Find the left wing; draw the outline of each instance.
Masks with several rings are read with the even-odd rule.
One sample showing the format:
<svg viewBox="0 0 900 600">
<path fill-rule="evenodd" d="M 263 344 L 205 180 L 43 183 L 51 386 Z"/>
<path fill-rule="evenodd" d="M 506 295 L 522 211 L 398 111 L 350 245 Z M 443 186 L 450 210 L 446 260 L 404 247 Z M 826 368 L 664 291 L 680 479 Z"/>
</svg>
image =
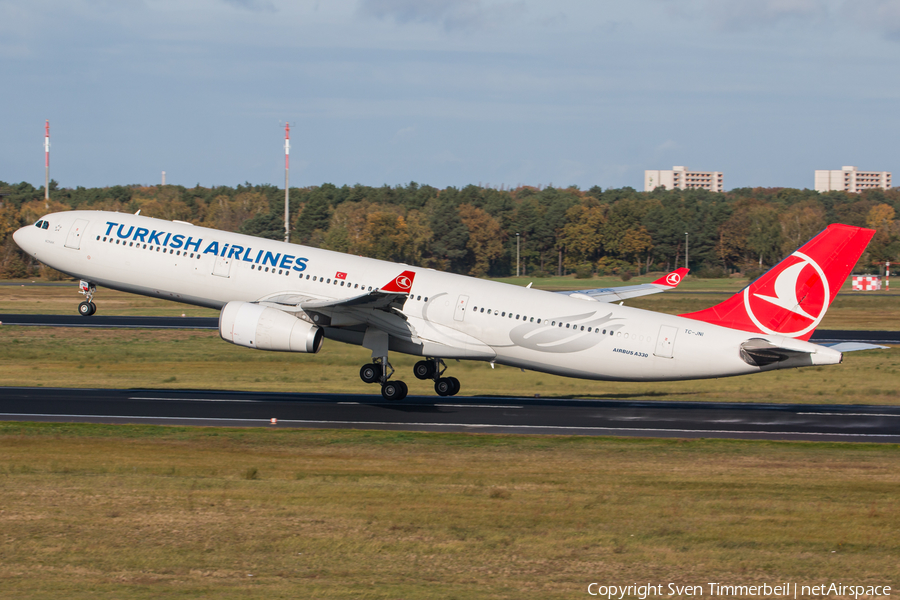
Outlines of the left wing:
<svg viewBox="0 0 900 600">
<path fill-rule="evenodd" d="M 383 287 L 351 298 L 332 300 L 308 300 L 300 302 L 299 306 L 317 325 L 335 327 L 350 327 L 360 325 L 373 326 L 391 335 L 415 339 L 417 337 L 401 310 L 408 298 L 415 275 L 413 271 L 405 271 Z"/>
<path fill-rule="evenodd" d="M 662 277 L 651 283 L 611 288 L 602 288 L 583 290 L 556 292 L 558 293 L 581 299 L 609 303 L 671 290 L 676 288 L 690 269 L 680 268 Z"/>
</svg>

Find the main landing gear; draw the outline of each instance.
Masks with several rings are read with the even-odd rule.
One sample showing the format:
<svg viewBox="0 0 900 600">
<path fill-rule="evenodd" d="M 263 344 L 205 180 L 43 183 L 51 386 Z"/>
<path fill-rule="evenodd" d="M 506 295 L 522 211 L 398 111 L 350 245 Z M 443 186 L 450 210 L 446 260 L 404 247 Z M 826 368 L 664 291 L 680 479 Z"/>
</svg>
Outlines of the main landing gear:
<svg viewBox="0 0 900 600">
<path fill-rule="evenodd" d="M 373 363 L 364 365 L 360 368 L 360 379 L 366 383 L 381 383 L 382 389 L 382 395 L 385 400 L 394 401 L 404 399 L 408 393 L 408 387 L 405 382 L 397 380 L 389 380 L 395 371 L 385 357 L 381 358 L 375 358 Z M 447 367 L 440 358 L 430 358 L 416 363 L 413 369 L 414 374 L 419 380 L 434 379 L 434 388 L 436 393 L 441 396 L 455 396 L 460 390 L 460 381 L 454 377 L 442 377 Z"/>
<path fill-rule="evenodd" d="M 86 297 L 86 300 L 78 305 L 79 314 L 83 316 L 90 316 L 96 313 L 97 307 L 92 301 L 93 295 L 96 290 L 96 286 L 89 282 L 82 280 L 80 283 L 80 293 Z"/>
<path fill-rule="evenodd" d="M 436 393 L 441 396 L 455 396 L 460 390 L 460 381 L 454 377 L 443 377 L 442 375 L 446 370 L 446 366 L 440 358 L 431 358 L 416 363 L 413 369 L 414 374 L 418 379 L 423 380 L 430 379 L 434 380 L 434 388 Z"/>
<path fill-rule="evenodd" d="M 385 356 L 380 358 L 375 358 L 373 363 L 365 365 L 360 369 L 360 377 L 364 383 L 371 383 L 380 382 L 382 387 L 381 392 L 384 399 L 390 401 L 395 401 L 404 399 L 408 393 L 408 386 L 403 381 L 397 380 L 388 380 L 394 372 L 394 370 Z"/>
</svg>

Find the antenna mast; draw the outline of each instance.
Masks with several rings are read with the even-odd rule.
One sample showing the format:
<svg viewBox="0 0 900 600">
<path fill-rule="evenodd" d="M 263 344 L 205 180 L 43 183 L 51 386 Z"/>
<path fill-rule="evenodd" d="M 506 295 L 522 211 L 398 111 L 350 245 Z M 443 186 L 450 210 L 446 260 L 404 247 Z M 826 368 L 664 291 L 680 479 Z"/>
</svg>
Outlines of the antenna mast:
<svg viewBox="0 0 900 600">
<path fill-rule="evenodd" d="M 284 210 L 285 242 L 290 242 L 289 203 L 289 158 L 290 140 L 289 136 L 290 132 L 290 127 L 289 123 L 286 123 L 285 130 L 285 142 L 284 146 L 285 150 L 285 205 Z"/>
<path fill-rule="evenodd" d="M 49 209 L 49 151 L 50 147 L 49 134 L 49 120 L 46 120 L 45 127 L 45 140 L 44 144 L 45 152 L 45 209 Z"/>
</svg>

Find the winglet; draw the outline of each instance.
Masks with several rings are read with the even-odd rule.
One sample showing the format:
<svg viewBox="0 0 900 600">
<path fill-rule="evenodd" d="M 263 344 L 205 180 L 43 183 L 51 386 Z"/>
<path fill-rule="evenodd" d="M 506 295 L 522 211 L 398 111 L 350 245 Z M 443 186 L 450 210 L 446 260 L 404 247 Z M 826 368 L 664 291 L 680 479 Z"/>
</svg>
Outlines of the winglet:
<svg viewBox="0 0 900 600">
<path fill-rule="evenodd" d="M 678 286 L 690 270 L 687 268 L 680 268 L 656 280 L 651 284 L 664 286 L 668 288 L 674 288 Z"/>
<path fill-rule="evenodd" d="M 386 285 L 381 288 L 382 291 L 391 292 L 399 292 L 408 293 L 411 289 L 415 275 L 413 271 L 408 270 L 403 272 Z"/>
</svg>

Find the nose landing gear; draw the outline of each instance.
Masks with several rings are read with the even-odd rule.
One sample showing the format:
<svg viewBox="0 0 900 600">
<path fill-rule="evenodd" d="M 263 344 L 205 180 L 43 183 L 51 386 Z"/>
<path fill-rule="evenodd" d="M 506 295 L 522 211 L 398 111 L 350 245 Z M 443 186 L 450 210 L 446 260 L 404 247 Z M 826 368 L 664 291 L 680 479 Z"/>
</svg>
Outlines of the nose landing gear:
<svg viewBox="0 0 900 600">
<path fill-rule="evenodd" d="M 436 393 L 441 396 L 455 396 L 460 390 L 460 381 L 454 377 L 442 377 L 447 368 L 441 359 L 437 358 L 430 358 L 425 360 L 417 362 L 414 366 L 413 371 L 415 376 L 420 380 L 433 379 L 435 383 L 434 388 Z"/>
<path fill-rule="evenodd" d="M 96 306 L 92 301 L 93 296 L 96 290 L 96 286 L 89 282 L 82 280 L 79 285 L 80 287 L 80 293 L 86 297 L 85 301 L 79 304 L 78 307 L 79 314 L 83 316 L 89 316 L 94 315 L 97 309 Z"/>
</svg>

